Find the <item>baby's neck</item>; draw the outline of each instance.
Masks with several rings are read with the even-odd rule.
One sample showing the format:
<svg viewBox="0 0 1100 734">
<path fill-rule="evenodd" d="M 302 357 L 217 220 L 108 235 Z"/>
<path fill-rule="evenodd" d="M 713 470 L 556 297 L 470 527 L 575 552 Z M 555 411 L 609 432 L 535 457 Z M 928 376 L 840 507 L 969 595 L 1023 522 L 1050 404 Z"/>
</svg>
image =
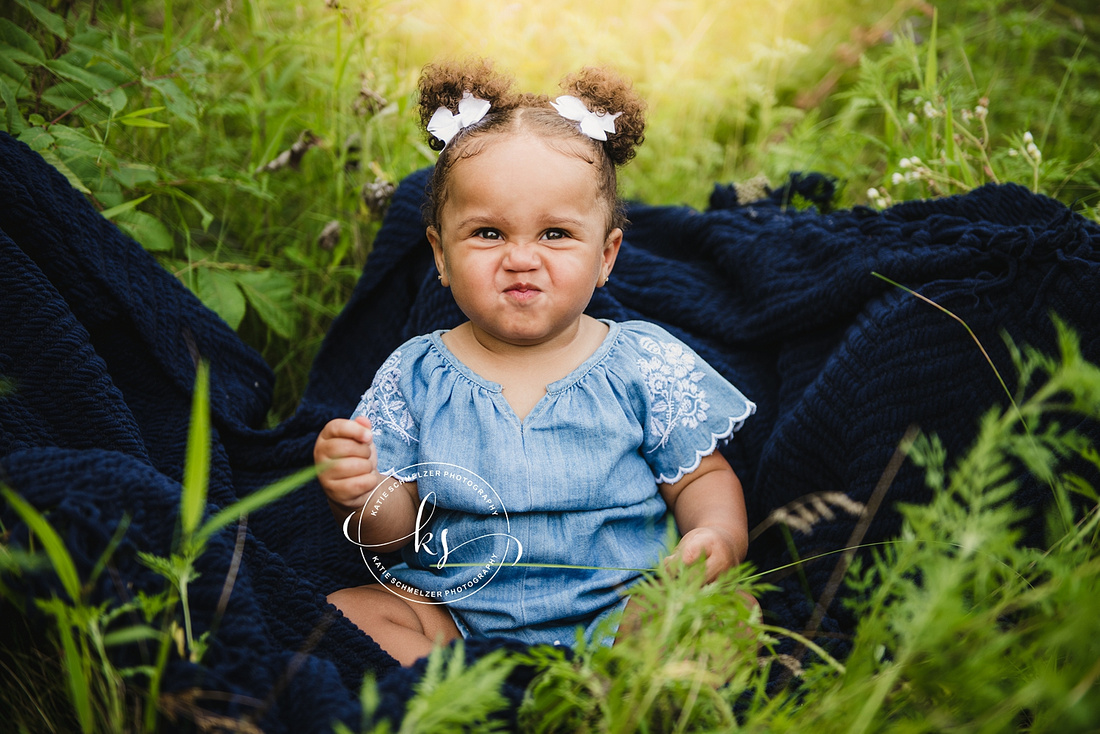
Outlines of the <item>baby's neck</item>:
<svg viewBox="0 0 1100 734">
<path fill-rule="evenodd" d="M 544 344 L 518 345 L 504 343 L 488 338 L 468 321 L 443 335 L 443 341 L 449 350 L 471 370 L 486 380 L 500 384 L 504 395 L 521 421 L 546 392 L 546 386 L 569 375 L 597 350 L 608 333 L 607 324 L 583 315 L 571 335 Z"/>
</svg>

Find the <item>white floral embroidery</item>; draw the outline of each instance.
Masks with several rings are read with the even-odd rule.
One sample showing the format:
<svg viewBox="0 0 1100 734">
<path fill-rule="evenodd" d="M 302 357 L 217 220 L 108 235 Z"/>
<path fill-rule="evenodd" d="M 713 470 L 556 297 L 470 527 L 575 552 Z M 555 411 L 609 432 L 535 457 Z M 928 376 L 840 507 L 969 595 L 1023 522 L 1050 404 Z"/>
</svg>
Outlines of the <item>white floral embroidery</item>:
<svg viewBox="0 0 1100 734">
<path fill-rule="evenodd" d="M 362 397 L 364 410 L 362 411 L 371 421 L 374 435 L 380 435 L 383 427 L 392 430 L 408 444 L 419 441 L 411 432 L 416 426 L 398 385 L 401 375 L 400 363 L 401 353 L 399 349 L 389 356 L 379 369 L 372 386 Z"/>
<path fill-rule="evenodd" d="M 665 445 L 675 428 L 680 425 L 692 428 L 707 420 L 707 411 L 710 406 L 706 399 L 707 393 L 700 385 L 706 373 L 695 369 L 696 356 L 677 342 L 660 342 L 644 336 L 639 339 L 639 345 L 653 357 L 638 359 L 645 385 L 653 399 L 649 417 L 650 428 L 660 439 L 650 452 Z"/>
</svg>

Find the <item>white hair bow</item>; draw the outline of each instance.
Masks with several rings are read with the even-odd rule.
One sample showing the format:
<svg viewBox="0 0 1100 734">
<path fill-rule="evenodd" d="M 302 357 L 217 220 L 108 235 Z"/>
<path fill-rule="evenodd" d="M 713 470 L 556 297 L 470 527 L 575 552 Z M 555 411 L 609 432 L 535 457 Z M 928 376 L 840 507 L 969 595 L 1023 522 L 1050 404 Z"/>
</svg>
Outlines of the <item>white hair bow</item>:
<svg viewBox="0 0 1100 734">
<path fill-rule="evenodd" d="M 581 131 L 594 140 L 607 141 L 607 133 L 615 133 L 614 119 L 623 113 L 619 112 L 612 114 L 605 112 L 596 113 L 589 110 L 582 100 L 573 96 L 565 95 L 558 98 L 550 103 L 562 117 L 579 122 Z"/>
<path fill-rule="evenodd" d="M 460 130 L 476 123 L 482 119 L 489 110 L 491 106 L 488 101 L 474 97 L 469 91 L 465 91 L 458 105 L 458 115 L 441 105 L 434 113 L 427 126 L 427 131 L 437 138 L 443 141 L 444 145 L 448 144 Z"/>
</svg>

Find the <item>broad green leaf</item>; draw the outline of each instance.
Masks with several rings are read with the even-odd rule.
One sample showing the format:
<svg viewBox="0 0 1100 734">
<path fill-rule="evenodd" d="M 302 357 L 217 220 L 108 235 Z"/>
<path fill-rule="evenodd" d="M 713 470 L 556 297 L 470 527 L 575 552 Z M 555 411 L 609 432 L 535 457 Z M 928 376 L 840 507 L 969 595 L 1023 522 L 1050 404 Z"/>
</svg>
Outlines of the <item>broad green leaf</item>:
<svg viewBox="0 0 1100 734">
<path fill-rule="evenodd" d="M 81 586 L 75 564 L 59 535 L 40 512 L 19 495 L 6 487 L 0 487 L 0 493 L 28 527 L 39 539 L 63 587 L 73 602 L 77 602 L 81 597 Z"/>
<path fill-rule="evenodd" d="M 123 187 L 132 188 L 145 184 L 154 183 L 160 179 L 160 175 L 155 167 L 143 164 L 121 161 L 118 170 L 113 172 L 113 176 Z"/>
<path fill-rule="evenodd" d="M 143 77 L 142 82 L 145 86 L 155 89 L 161 93 L 166 107 L 174 115 L 198 130 L 197 108 L 193 99 L 182 91 L 172 78 L 148 79 Z"/>
<path fill-rule="evenodd" d="M 23 54 L 26 61 L 32 63 L 36 62 L 41 63 L 46 61 L 46 55 L 36 41 L 25 31 L 6 18 L 0 18 L 0 39 L 13 49 Z"/>
<path fill-rule="evenodd" d="M 0 99 L 3 103 L 5 108 L 5 129 L 9 134 L 18 135 L 22 133 L 27 127 L 27 123 L 19 110 L 17 102 L 14 93 L 4 80 L 0 77 Z"/>
<path fill-rule="evenodd" d="M 173 237 L 167 227 L 157 218 L 141 211 L 134 210 L 121 214 L 115 223 L 148 251 L 159 252 L 170 251 L 174 244 Z"/>
<path fill-rule="evenodd" d="M 102 211 L 100 215 L 107 219 L 112 219 L 117 215 L 131 210 L 135 208 L 143 202 L 151 197 L 151 194 L 144 195 L 146 196 L 131 200 L 119 205 Z"/>
<path fill-rule="evenodd" d="M 40 99 L 62 113 L 61 115 L 50 115 L 55 118 L 52 122 L 66 122 L 69 115 L 74 114 L 90 124 L 97 124 L 106 118 L 106 111 L 101 107 L 90 102 L 91 95 L 83 85 L 69 81 L 62 81 L 45 90 L 41 95 Z"/>
<path fill-rule="evenodd" d="M 8 77 L 16 84 L 16 88 L 20 90 L 24 95 L 28 95 L 33 91 L 26 85 L 27 77 L 27 73 L 19 63 L 13 58 L 12 49 L 8 46 L 0 45 L 0 74 Z"/>
<path fill-rule="evenodd" d="M 64 39 L 68 37 L 64 19 L 50 11 L 38 3 L 27 0 L 16 0 L 17 3 L 29 11 L 46 29 L 59 38 Z"/>
<path fill-rule="evenodd" d="M 93 94 L 98 95 L 118 86 L 111 80 L 61 59 L 44 61 L 44 66 L 61 78 L 81 83 L 90 89 Z"/>
<path fill-rule="evenodd" d="M 204 304 L 216 313 L 234 330 L 238 328 L 246 310 L 246 302 L 236 278 L 228 272 L 215 268 L 199 268 L 196 274 L 197 294 Z"/>
<path fill-rule="evenodd" d="M 125 92 L 119 87 L 115 87 L 97 95 L 97 99 L 102 101 L 115 113 L 121 112 L 125 107 L 128 102 Z"/>
<path fill-rule="evenodd" d="M 260 271 L 239 273 L 238 281 L 250 304 L 267 326 L 280 336 L 288 339 L 293 336 L 296 324 L 295 313 L 293 306 L 293 283 L 286 275 L 273 271 Z"/>
<path fill-rule="evenodd" d="M 40 153 L 50 148 L 56 142 L 53 136 L 42 127 L 38 126 L 32 126 L 26 128 L 18 135 L 18 139 L 26 144 L 34 150 Z"/>
<path fill-rule="evenodd" d="M 99 141 L 91 137 L 83 131 L 63 125 L 53 125 L 50 132 L 57 139 L 58 153 L 72 164 L 76 159 L 85 158 L 94 166 L 112 168 L 118 164 L 109 148 Z"/>
<path fill-rule="evenodd" d="M 182 534 L 185 539 L 190 539 L 199 525 L 206 503 L 208 485 L 211 441 L 209 401 L 209 367 L 205 361 L 200 361 L 196 373 L 184 471 L 180 513 Z"/>
<path fill-rule="evenodd" d="M 70 184 L 76 189 L 84 194 L 91 194 L 91 191 L 75 173 L 51 150 L 38 151 L 48 163 L 64 175 Z"/>
</svg>

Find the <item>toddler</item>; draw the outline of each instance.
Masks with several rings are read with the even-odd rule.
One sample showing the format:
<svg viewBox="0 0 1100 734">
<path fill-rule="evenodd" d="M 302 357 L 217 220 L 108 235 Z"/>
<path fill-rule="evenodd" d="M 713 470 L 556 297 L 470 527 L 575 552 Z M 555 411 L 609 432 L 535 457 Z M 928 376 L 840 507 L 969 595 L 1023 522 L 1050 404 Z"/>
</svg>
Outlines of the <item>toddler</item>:
<svg viewBox="0 0 1100 734">
<path fill-rule="evenodd" d="M 737 430 L 756 407 L 681 341 L 651 323 L 597 320 L 584 313 L 594 291 L 610 278 L 626 223 L 616 184 L 616 168 L 630 159 L 644 135 L 644 105 L 628 83 L 605 70 L 587 69 L 562 81 L 566 94 L 555 99 L 511 92 L 511 82 L 486 63 L 426 67 L 420 81 L 420 114 L 438 156 L 423 212 L 441 286 L 449 289 L 468 321 L 453 329 L 414 337 L 388 356 L 350 419 L 333 419 L 320 433 L 313 452 L 330 505 L 379 583 L 336 591 L 328 599 L 404 666 L 462 635 L 506 636 L 532 644 L 573 644 L 579 627 L 590 641 L 600 622 L 626 608 L 628 587 L 665 555 L 668 512 L 682 535 L 673 553 L 688 564 L 705 555 L 707 581 L 743 560 L 747 547 L 747 521 L 740 481 L 716 447 Z"/>
</svg>

